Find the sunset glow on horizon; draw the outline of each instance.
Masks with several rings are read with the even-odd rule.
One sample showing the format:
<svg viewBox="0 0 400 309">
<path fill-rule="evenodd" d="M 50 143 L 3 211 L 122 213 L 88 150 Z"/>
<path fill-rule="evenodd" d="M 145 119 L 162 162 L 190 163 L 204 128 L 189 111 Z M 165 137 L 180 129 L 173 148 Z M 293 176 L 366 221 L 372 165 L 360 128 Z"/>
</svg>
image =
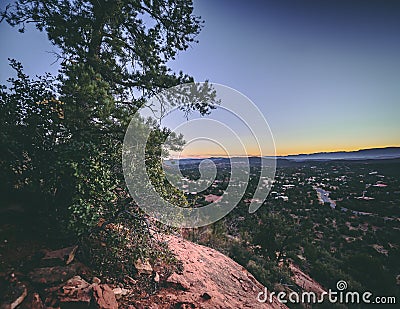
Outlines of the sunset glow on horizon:
<svg viewBox="0 0 400 309">
<path fill-rule="evenodd" d="M 304 154 L 323 153 L 328 152 L 326 153 L 333 152 L 349 152 L 362 150 L 366 149 L 377 148 L 400 147 L 400 144 L 394 144 L 390 145 L 370 145 L 352 148 L 331 148 L 310 150 L 309 148 L 302 151 L 294 152 L 281 152 L 277 151 L 275 156 L 283 156 Z M 250 152 L 246 155 L 240 154 L 236 154 L 228 155 L 224 153 L 217 153 L 219 152 L 211 153 L 207 150 L 201 151 L 201 149 L 194 152 L 186 152 L 184 150 L 181 154 L 177 152 L 172 154 L 167 158 L 172 159 L 177 159 L 198 158 L 223 157 L 247 157 L 245 156 L 252 157 L 259 157 L 261 153 L 252 153 Z M 265 155 L 268 156 L 273 156 L 271 155 Z"/>
</svg>

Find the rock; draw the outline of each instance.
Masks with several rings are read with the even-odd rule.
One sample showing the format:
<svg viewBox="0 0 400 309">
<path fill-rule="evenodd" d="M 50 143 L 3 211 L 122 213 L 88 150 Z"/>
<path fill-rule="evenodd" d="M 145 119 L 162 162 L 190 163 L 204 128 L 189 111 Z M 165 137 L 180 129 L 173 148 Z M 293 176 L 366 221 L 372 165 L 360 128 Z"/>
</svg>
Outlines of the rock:
<svg viewBox="0 0 400 309">
<path fill-rule="evenodd" d="M 83 264 L 79 263 L 75 263 L 65 266 L 60 266 L 37 268 L 28 274 L 30 278 L 33 283 L 44 284 L 53 284 L 67 281 L 70 278 L 78 274 L 84 273 L 86 268 Z"/>
<path fill-rule="evenodd" d="M 138 272 L 139 275 L 144 274 L 148 275 L 152 274 L 153 270 L 153 269 L 148 259 L 146 259 L 143 261 L 140 259 L 138 259 L 134 264 L 135 267 Z"/>
<path fill-rule="evenodd" d="M 75 254 L 78 248 L 78 246 L 72 246 L 74 247 L 69 247 L 53 251 L 50 251 L 46 253 L 42 260 L 46 262 L 55 261 L 61 262 L 66 264 L 67 265 L 69 264 L 74 260 Z"/>
<path fill-rule="evenodd" d="M 257 299 L 260 292 L 264 292 L 264 286 L 257 281 L 253 276 L 240 265 L 221 253 L 213 249 L 187 241 L 176 236 L 170 235 L 164 235 L 163 240 L 167 242 L 170 249 L 182 263 L 183 267 L 182 271 L 170 275 L 155 294 L 151 295 L 146 299 L 144 298 L 140 299 L 140 303 L 146 308 L 150 308 L 154 304 L 163 305 L 168 303 L 168 308 L 201 308 L 205 309 L 222 308 L 252 308 L 256 309 L 267 308 L 279 309 L 287 308 L 284 304 L 279 302 L 274 295 L 271 302 L 260 303 Z M 159 303 L 161 299 L 165 303 Z"/>
<path fill-rule="evenodd" d="M 12 284 L 8 288 L 5 294 L 5 302 L 0 305 L 0 309 L 13 309 L 20 305 L 23 302 L 27 295 L 27 290 L 25 285 L 19 282 Z"/>
<path fill-rule="evenodd" d="M 95 302 L 97 308 L 102 309 L 116 309 L 118 308 L 118 304 L 115 297 L 113 290 L 106 284 L 100 284 L 102 285 L 97 285 L 93 286 L 93 295 Z"/>
<path fill-rule="evenodd" d="M 13 303 L 11 303 L 10 309 L 13 309 L 20 305 L 23 301 L 27 295 L 27 290 L 25 286 L 23 290 L 23 291 L 20 296 L 16 299 L 15 299 Z"/>
<path fill-rule="evenodd" d="M 114 288 L 113 290 L 114 296 L 115 294 L 116 299 L 119 299 L 126 295 L 130 292 L 128 289 L 117 287 L 118 288 Z"/>
<path fill-rule="evenodd" d="M 101 280 L 97 277 L 93 277 L 92 282 L 94 284 L 100 284 L 101 282 Z"/>
<path fill-rule="evenodd" d="M 168 277 L 166 281 L 169 285 L 181 290 L 185 290 L 186 291 L 190 289 L 190 285 L 185 278 L 185 277 L 176 273 L 173 273 L 172 275 Z"/>
<path fill-rule="evenodd" d="M 124 279 L 124 281 L 128 284 L 132 284 L 134 285 L 138 282 L 129 276 L 126 276 Z"/>
<path fill-rule="evenodd" d="M 159 272 L 156 272 L 154 278 L 154 282 L 159 283 L 160 279 L 160 277 L 158 273 Z"/>
<path fill-rule="evenodd" d="M 92 289 L 91 285 L 79 276 L 75 276 L 68 280 L 64 286 L 63 286 L 59 295 L 59 300 L 61 304 L 74 304 L 75 307 L 78 304 L 84 304 L 89 305 L 91 300 L 91 289 Z"/>
</svg>

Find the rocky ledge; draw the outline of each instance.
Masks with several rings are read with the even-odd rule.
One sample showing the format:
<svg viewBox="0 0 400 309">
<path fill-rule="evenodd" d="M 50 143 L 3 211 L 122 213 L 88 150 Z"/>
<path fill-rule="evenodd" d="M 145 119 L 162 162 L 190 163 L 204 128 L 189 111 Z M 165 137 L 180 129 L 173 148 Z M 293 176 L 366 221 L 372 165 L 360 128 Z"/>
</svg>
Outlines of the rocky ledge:
<svg viewBox="0 0 400 309">
<path fill-rule="evenodd" d="M 136 302 L 137 306 L 156 308 L 288 308 L 280 303 L 274 297 L 272 303 L 260 303 L 257 299 L 258 294 L 264 291 L 263 285 L 256 280 L 246 269 L 228 257 L 213 249 L 187 241 L 179 237 L 167 235 L 164 240 L 168 242 L 170 248 L 183 263 L 183 271 L 180 273 L 173 273 L 166 281 L 163 288 L 162 288 L 148 299 Z"/>
<path fill-rule="evenodd" d="M 2 291 L 0 308 L 33 308 L 37 309 L 52 308 L 101 308 L 105 309 L 128 308 L 264 308 L 288 308 L 273 298 L 273 303 L 260 303 L 257 299 L 258 294 L 264 291 L 264 287 L 247 271 L 241 266 L 223 254 L 213 249 L 187 241 L 180 237 L 163 234 L 162 238 L 168 243 L 170 248 L 181 262 L 183 266 L 181 271 L 165 277 L 158 269 L 151 266 L 148 261 L 138 261 L 135 265 L 138 271 L 137 276 L 144 278 L 155 287 L 150 294 L 145 292 L 141 294 L 141 279 L 128 277 L 129 284 L 122 282 L 118 284 L 102 283 L 100 279 L 91 275 L 91 270 L 74 258 L 77 248 L 73 247 L 47 252 L 41 259 L 42 265 L 33 269 L 28 273 L 15 272 L 3 275 L 0 284 Z"/>
</svg>

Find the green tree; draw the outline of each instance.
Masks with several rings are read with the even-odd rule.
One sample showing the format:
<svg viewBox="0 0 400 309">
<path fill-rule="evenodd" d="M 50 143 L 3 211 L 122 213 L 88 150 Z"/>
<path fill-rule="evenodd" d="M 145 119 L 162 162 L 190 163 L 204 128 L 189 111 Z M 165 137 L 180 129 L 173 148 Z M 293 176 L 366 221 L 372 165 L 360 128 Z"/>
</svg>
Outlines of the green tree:
<svg viewBox="0 0 400 309">
<path fill-rule="evenodd" d="M 1 151 L 0 156 L 0 183 L 3 191 L 10 188 L 19 189 L 24 189 L 28 191 L 43 191 L 50 192 L 54 190 L 54 186 L 46 186 L 43 181 L 46 178 L 51 178 L 54 174 L 48 162 L 55 160 L 55 150 L 65 130 L 63 125 L 64 113 L 63 101 L 58 100 L 54 83 L 54 79 L 47 75 L 37 80 L 30 80 L 28 76 L 23 73 L 22 65 L 13 59 L 10 64 L 16 71 L 16 78 L 9 78 L 10 87 L 2 86 L 0 90 L 0 121 L 1 125 L 0 138 Z"/>
<path fill-rule="evenodd" d="M 20 139 L 20 152 L 27 157 L 25 161 L 35 164 L 45 163 L 46 167 L 39 166 L 34 169 L 40 173 L 50 168 L 55 177 L 48 178 L 48 172 L 37 178 L 32 177 L 28 182 L 33 183 L 35 179 L 49 190 L 60 221 L 77 235 L 93 235 L 94 231 L 104 240 L 108 239 L 116 249 L 109 251 L 119 261 L 126 261 L 129 266 L 134 255 L 127 259 L 121 256 L 127 237 L 106 237 L 102 230 L 111 222 L 124 222 L 127 226 L 129 217 L 143 217 L 128 197 L 121 168 L 121 155 L 123 138 L 132 114 L 145 103 L 146 99 L 169 87 L 188 82 L 193 82 L 192 78 L 182 73 L 175 74 L 167 66 L 168 61 L 173 60 L 177 53 L 186 49 L 193 43 L 201 27 L 201 20 L 193 14 L 193 6 L 191 1 L 79 0 L 19 0 L 8 6 L 1 14 L 3 20 L 23 32 L 26 23 L 34 23 L 39 30 L 47 33 L 49 39 L 58 49 L 58 56 L 61 60 L 61 70 L 57 80 L 51 83 L 51 91 L 35 92 L 35 81 L 27 82 L 28 78 L 22 75 L 22 67 L 17 67 L 19 76 L 11 88 L 2 90 L 1 117 L 8 120 L 10 112 L 15 118 L 10 127 L 2 136 L 2 142 L 12 138 L 13 125 L 19 132 L 28 131 L 27 135 L 39 152 L 27 152 L 22 149 L 27 141 Z M 182 138 L 162 128 L 152 125 L 152 134 L 147 146 L 146 162 L 151 180 L 164 197 L 184 206 L 186 202 L 183 194 L 169 186 L 161 167 L 162 142 L 169 138 L 169 149 L 179 148 L 183 142 Z M 24 117 L 25 108 L 14 109 L 17 101 L 21 106 L 28 105 L 34 116 L 39 112 L 33 108 L 35 102 L 52 102 L 56 109 L 62 104 L 62 116 L 52 113 L 44 116 L 28 130 L 18 122 Z M 214 106 L 215 93 L 206 85 L 199 90 L 202 100 L 188 101 L 184 107 L 185 113 L 196 109 L 202 114 L 208 113 Z M 147 237 L 139 220 L 130 225 L 131 235 L 138 234 Z M 46 153 L 35 137 L 36 132 L 40 138 L 50 139 L 53 144 Z M 52 126 L 50 135 L 43 130 L 37 133 L 36 127 L 48 122 Z M 22 94 L 25 90 L 29 93 L 34 92 L 36 96 L 32 99 Z M 25 83 L 27 89 L 13 89 L 20 83 Z M 99 232 L 95 227 L 99 221 L 103 222 Z M 6 158 L 1 164 L 10 165 L 10 158 Z M 49 121 L 55 115 L 56 121 Z M 118 233 L 115 229 L 108 233 Z M 137 127 L 139 135 L 142 128 Z M 157 246 L 150 245 L 155 251 Z"/>
<path fill-rule="evenodd" d="M 19 0 L 2 12 L 2 16 L 11 26 L 19 26 L 22 33 L 26 23 L 34 23 L 39 30 L 47 32 L 49 40 L 60 49 L 59 57 L 63 60 L 65 78 L 80 81 L 86 77 L 93 79 L 96 75 L 107 83 L 111 94 L 118 95 L 119 103 L 136 106 L 136 100 L 132 100 L 133 95 L 140 102 L 145 97 L 153 94 L 162 89 L 186 82 L 193 82 L 192 78 L 182 73 L 178 75 L 172 73 L 166 64 L 175 57 L 178 52 L 186 49 L 193 43 L 201 28 L 201 22 L 199 17 L 193 15 L 193 6 L 190 0 L 181 0 L 169 1 L 165 0 L 151 1 L 121 0 L 117 1 L 97 0 L 44 0 L 40 1 L 32 0 Z M 94 72 L 85 76 L 78 75 L 73 65 L 77 63 L 85 74 L 92 68 Z M 199 108 L 203 113 L 209 111 L 209 106 L 205 104 Z"/>
<path fill-rule="evenodd" d="M 264 255 L 277 264 L 282 261 L 285 261 L 287 254 L 297 248 L 301 238 L 299 226 L 292 220 L 287 219 L 282 215 L 274 213 L 267 213 L 262 216 L 261 221 L 262 223 L 254 237 L 254 243 L 260 246 Z"/>
</svg>

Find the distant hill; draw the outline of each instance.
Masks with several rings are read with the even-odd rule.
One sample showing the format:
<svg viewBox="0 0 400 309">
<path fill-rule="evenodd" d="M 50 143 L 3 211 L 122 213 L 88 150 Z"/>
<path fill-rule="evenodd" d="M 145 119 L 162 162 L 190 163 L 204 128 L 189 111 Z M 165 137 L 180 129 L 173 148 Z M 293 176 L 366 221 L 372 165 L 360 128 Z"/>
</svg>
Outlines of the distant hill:
<svg viewBox="0 0 400 309">
<path fill-rule="evenodd" d="M 180 168 L 191 168 L 203 162 L 204 165 L 204 160 L 208 160 L 213 162 L 217 166 L 226 166 L 231 164 L 245 164 L 249 161 L 250 166 L 259 165 L 261 161 L 261 157 L 256 157 L 252 156 L 250 157 L 233 157 L 229 158 L 223 157 L 198 158 L 193 158 L 173 159 L 165 160 L 164 163 L 167 166 L 171 166 L 179 164 Z M 264 157 L 263 159 L 265 163 L 269 160 L 273 159 L 273 157 Z"/>
<path fill-rule="evenodd" d="M 303 154 L 283 156 L 277 156 L 278 161 L 287 162 L 286 164 L 291 164 L 287 161 L 294 161 L 299 162 L 308 160 L 315 161 L 342 160 L 350 160 L 393 159 L 400 158 L 400 147 L 388 147 L 384 148 L 377 148 L 365 149 L 354 151 L 323 152 L 308 154 Z M 173 160 L 172 159 L 164 161 L 164 164 L 169 165 L 179 164 L 181 168 L 187 166 L 197 165 L 206 158 L 183 158 L 185 159 Z M 217 165 L 224 165 L 236 162 L 244 162 L 248 159 L 244 157 L 234 157 L 230 158 L 216 157 L 211 157 L 206 159 L 213 161 Z M 259 164 L 260 160 L 260 157 L 248 157 L 250 165 Z M 274 157 L 263 157 L 264 160 L 272 159 Z"/>
<path fill-rule="evenodd" d="M 290 155 L 279 157 L 282 158 L 298 161 L 311 160 L 360 160 L 383 159 L 387 159 L 400 158 L 400 147 L 387 147 L 385 148 L 380 148 L 364 149 L 356 151 L 352 151 L 324 152 L 309 154 Z"/>
</svg>

